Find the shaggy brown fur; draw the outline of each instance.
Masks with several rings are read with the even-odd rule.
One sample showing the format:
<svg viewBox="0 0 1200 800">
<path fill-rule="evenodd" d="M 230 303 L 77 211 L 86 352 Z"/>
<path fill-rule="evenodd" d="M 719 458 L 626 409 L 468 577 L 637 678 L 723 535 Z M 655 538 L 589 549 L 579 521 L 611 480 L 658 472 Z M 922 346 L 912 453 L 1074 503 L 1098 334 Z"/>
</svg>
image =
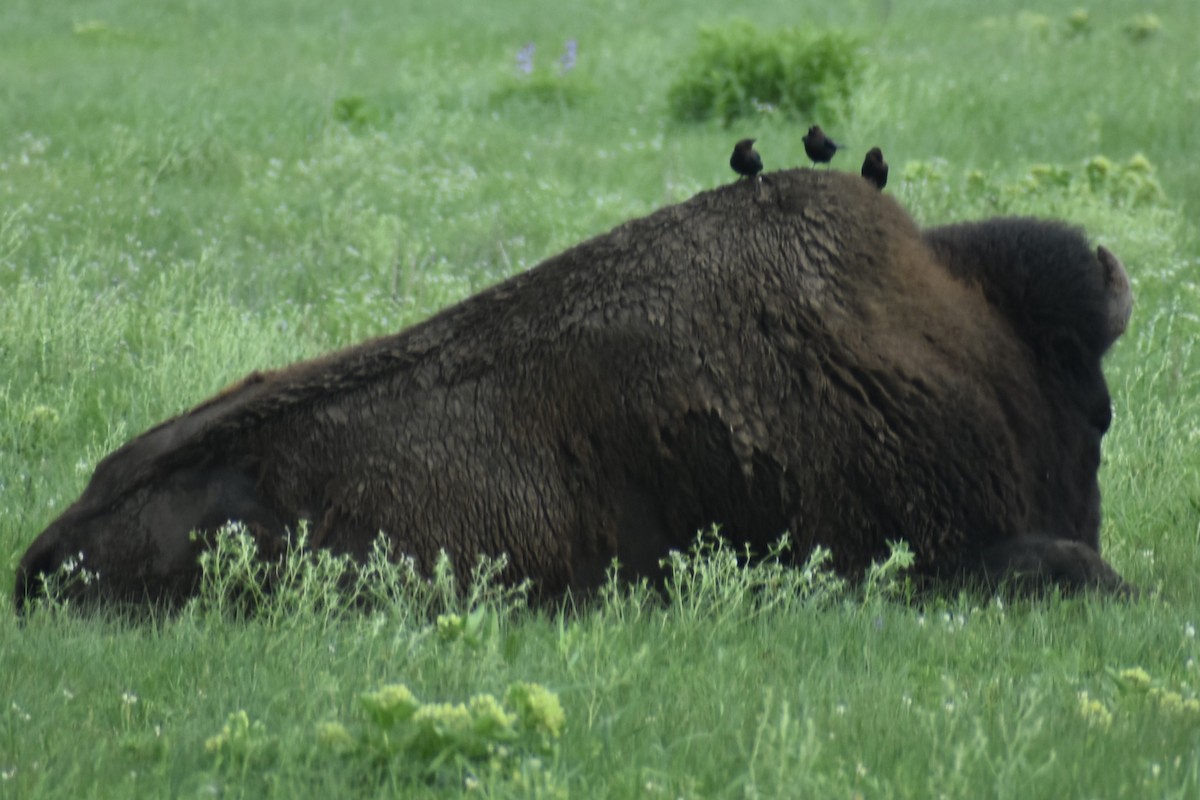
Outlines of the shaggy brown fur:
<svg viewBox="0 0 1200 800">
<path fill-rule="evenodd" d="M 30 546 L 15 576 L 17 609 L 40 590 L 40 577 L 79 551 L 102 579 L 81 590 L 107 600 L 170 601 L 195 591 L 197 547 L 187 533 L 240 518 L 265 542 L 279 541 L 298 519 L 311 519 L 316 545 L 364 557 L 379 530 L 427 570 L 443 548 L 463 575 L 481 554 L 510 556 L 509 579 L 533 578 L 543 598 L 595 589 L 614 556 L 627 576 L 658 576 L 660 559 L 711 522 L 760 552 L 787 530 L 801 560 L 819 543 L 832 549 L 838 570 L 857 575 L 896 538 L 911 544 L 920 574 L 949 579 L 1019 580 L 1119 590 L 1123 581 L 1099 558 L 1098 446 L 1110 415 L 1100 358 L 1128 320 L 1129 286 L 1118 261 L 1102 249 L 1099 259 L 1076 229 L 1024 219 L 919 231 L 898 204 L 857 175 L 780 171 L 755 195 L 724 186 L 618 227 L 402 332 L 247 380 L 127 443 L 100 463 L 85 493 Z"/>
</svg>

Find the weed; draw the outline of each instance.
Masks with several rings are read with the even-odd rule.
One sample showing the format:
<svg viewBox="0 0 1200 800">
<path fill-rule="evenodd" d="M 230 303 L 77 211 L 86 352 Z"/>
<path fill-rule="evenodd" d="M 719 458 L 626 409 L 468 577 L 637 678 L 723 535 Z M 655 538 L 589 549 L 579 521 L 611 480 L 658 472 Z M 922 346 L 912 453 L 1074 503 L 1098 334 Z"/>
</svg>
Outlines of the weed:
<svg viewBox="0 0 1200 800">
<path fill-rule="evenodd" d="M 358 95 L 351 95 L 338 98 L 334 101 L 332 110 L 333 118 L 338 122 L 356 128 L 364 128 L 380 123 L 380 111 L 363 97 Z"/>
<path fill-rule="evenodd" d="M 1159 17 L 1152 13 L 1144 13 L 1136 16 L 1127 21 L 1123 30 L 1130 40 L 1136 43 L 1143 43 L 1157 35 L 1162 28 L 1162 23 Z"/>
<path fill-rule="evenodd" d="M 487 630 L 495 629 L 492 613 L 509 614 L 525 607 L 529 588 L 527 581 L 512 586 L 500 580 L 508 558 L 481 558 L 463 584 L 458 581 L 448 555 L 442 551 L 428 576 L 422 573 L 410 557 L 395 557 L 386 536 L 378 536 L 367 559 L 361 563 L 347 555 L 309 546 L 308 525 L 302 522 L 295 533 L 282 544 L 272 542 L 264 552 L 259 541 L 240 523 L 227 524 L 208 538 L 200 556 L 201 578 L 197 595 L 189 604 L 190 615 L 228 619 L 258 618 L 273 626 L 316 623 L 330 625 L 346 615 L 372 611 L 419 624 L 435 619 L 444 639 L 464 638 L 469 644 L 480 645 Z"/>
<path fill-rule="evenodd" d="M 421 702 L 405 684 L 389 684 L 359 695 L 360 718 L 352 722 L 328 721 L 319 724 L 316 733 L 321 745 L 344 757 L 359 758 L 382 767 L 408 769 L 432 778 L 441 772 L 486 769 L 495 772 L 527 757 L 552 755 L 566 719 L 556 694 L 537 684 L 513 682 L 500 700 L 491 694 L 477 694 L 462 703 Z"/>
</svg>

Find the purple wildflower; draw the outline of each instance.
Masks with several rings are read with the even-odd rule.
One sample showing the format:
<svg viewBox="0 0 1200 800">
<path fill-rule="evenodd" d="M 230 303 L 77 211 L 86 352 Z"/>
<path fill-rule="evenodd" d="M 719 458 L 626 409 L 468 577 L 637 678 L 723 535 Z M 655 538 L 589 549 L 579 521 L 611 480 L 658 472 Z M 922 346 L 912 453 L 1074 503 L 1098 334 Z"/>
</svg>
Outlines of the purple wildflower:
<svg viewBox="0 0 1200 800">
<path fill-rule="evenodd" d="M 532 73 L 533 69 L 533 61 L 536 48 L 534 42 L 527 42 L 519 51 L 517 55 L 517 68 L 523 74 L 528 75 Z"/>
<path fill-rule="evenodd" d="M 560 64 L 560 75 L 565 74 L 575 68 L 576 64 L 577 48 L 577 40 L 572 38 L 565 41 L 565 50 L 559 60 Z"/>
</svg>

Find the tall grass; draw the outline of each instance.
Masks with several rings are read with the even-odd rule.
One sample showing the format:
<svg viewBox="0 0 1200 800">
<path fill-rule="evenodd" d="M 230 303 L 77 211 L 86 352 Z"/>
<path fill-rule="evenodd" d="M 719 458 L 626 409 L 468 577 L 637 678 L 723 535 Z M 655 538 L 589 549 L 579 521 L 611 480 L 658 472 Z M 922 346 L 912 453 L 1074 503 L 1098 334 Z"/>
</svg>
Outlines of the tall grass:
<svg viewBox="0 0 1200 800">
<path fill-rule="evenodd" d="M 765 31 L 794 28 L 862 42 L 863 78 L 830 134 L 851 147 L 832 167 L 857 171 L 859 153 L 879 144 L 893 167 L 889 189 L 924 225 L 1010 212 L 1077 221 L 1127 263 L 1138 295 L 1132 326 L 1106 363 L 1116 414 L 1102 469 L 1105 556 L 1148 593 L 1136 603 L 1110 604 L 1086 598 L 1011 605 L 963 595 L 920 606 L 822 584 L 819 571 L 746 570 L 722 551 L 679 555 L 670 604 L 644 587 L 613 587 L 594 604 L 558 613 L 535 612 L 489 589 L 436 606 L 416 581 L 351 614 L 325 593 L 338 565 L 300 566 L 268 614 L 238 619 L 215 586 L 186 613 L 145 626 L 47 611 L 19 626 L 0 599 L 0 796 L 690 796 L 1194 796 L 1200 788 L 1194 752 L 1200 552 L 1199 253 L 1200 170 L 1191 138 L 1200 105 L 1200 22 L 1190 0 L 1145 4 L 1122 0 L 1041 4 L 860 0 L 839 4 L 750 2 L 735 12 Z M 490 4 L 350 2 L 60 3 L 6 0 L 0 32 L 0 226 L 0 561 L 9 576 L 26 544 L 81 490 L 97 460 L 127 439 L 256 368 L 276 366 L 400 327 L 619 222 L 731 179 L 727 155 L 735 139 L 755 135 L 768 170 L 803 164 L 803 124 L 769 108 L 730 126 L 670 122 L 668 97 L 705 27 L 728 25 L 732 10 L 722 4 Z M 402 747 L 381 760 L 345 744 L 376 741 L 363 697 L 401 683 L 427 707 L 483 709 L 487 694 L 510 715 L 509 686 L 534 683 L 557 697 L 565 718 L 558 738 L 493 759 L 453 746 L 453 722 L 428 759 Z M 577 41 L 577 62 L 565 73 L 558 60 L 569 38 Z M 515 725 L 491 728 L 497 747 L 517 742 Z M 534 42 L 532 73 L 518 70 L 517 51 Z M 217 583 L 237 577 L 235 557 L 210 574 Z"/>
<path fill-rule="evenodd" d="M 401 589 L 362 613 L 331 613 L 326 600 L 345 587 L 333 570 L 312 570 L 312 560 L 295 550 L 287 559 L 291 591 L 268 595 L 253 617 L 240 618 L 228 602 L 229 563 L 244 560 L 245 539 L 227 541 L 223 568 L 182 613 L 153 625 L 128 626 L 42 608 L 22 631 L 6 628 L 5 772 L 16 796 L 111 795 L 318 796 L 322 794 L 451 796 L 479 791 L 489 796 L 799 796 L 854 793 L 902 797 L 1181 794 L 1196 790 L 1192 735 L 1200 713 L 1195 687 L 1197 648 L 1194 619 L 1159 601 L 1115 605 L 1085 598 L 1016 604 L 967 594 L 914 609 L 888 597 L 903 559 L 878 567 L 867 590 L 851 590 L 821 571 L 819 555 L 804 570 L 784 571 L 769 561 L 749 568 L 712 537 L 674 558 L 666 596 L 612 582 L 588 608 L 535 614 L 483 572 L 462 592 L 445 571 L 427 589 L 411 582 L 405 567 L 376 562 L 376 583 Z M 554 722 L 543 740 L 518 736 L 513 686 L 532 686 Z M 498 716 L 513 728 L 478 723 Z"/>
</svg>

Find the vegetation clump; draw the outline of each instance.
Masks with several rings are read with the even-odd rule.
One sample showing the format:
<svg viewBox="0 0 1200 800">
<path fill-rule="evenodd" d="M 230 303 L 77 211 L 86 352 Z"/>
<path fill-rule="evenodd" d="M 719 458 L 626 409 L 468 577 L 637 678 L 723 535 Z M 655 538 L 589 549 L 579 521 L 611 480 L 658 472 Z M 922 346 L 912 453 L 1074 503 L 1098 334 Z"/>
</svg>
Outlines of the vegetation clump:
<svg viewBox="0 0 1200 800">
<path fill-rule="evenodd" d="M 494 630 L 496 616 L 526 607 L 529 582 L 508 585 L 499 580 L 508 558 L 480 559 L 467 580 L 459 580 L 445 551 L 437 557 L 430 575 L 423 574 L 411 557 L 395 557 L 386 536 L 378 536 L 365 562 L 310 545 L 307 524 L 303 523 L 287 542 L 263 547 L 243 525 L 234 522 L 217 530 L 199 557 L 201 576 L 197 594 L 188 604 L 186 613 L 200 619 L 224 620 L 253 618 L 272 626 L 291 627 L 315 622 L 324 627 L 352 615 L 373 612 L 421 625 L 434 620 L 440 637 L 446 640 L 461 638 L 475 646 Z"/>
<path fill-rule="evenodd" d="M 276 744 L 276 738 L 268 734 L 264 724 L 259 720 L 252 720 L 246 711 L 240 710 L 229 714 L 226 722 L 219 732 L 205 740 L 205 751 L 213 755 L 219 765 L 227 764 L 245 767 L 255 762 L 265 762 L 271 758 Z"/>
<path fill-rule="evenodd" d="M 685 62 L 681 74 L 669 89 L 668 100 L 672 115 L 678 120 L 693 123 L 716 119 L 728 126 L 738 119 L 752 117 L 762 113 L 778 113 L 790 118 L 836 120 L 844 116 L 844 109 L 861 82 L 865 64 L 858 41 L 848 35 L 835 31 L 812 35 L 793 27 L 767 33 L 744 20 L 716 27 L 701 27 L 697 47 Z"/>
<path fill-rule="evenodd" d="M 342 756 L 361 757 L 384 766 L 406 761 L 415 771 L 431 776 L 444 769 L 483 766 L 499 768 L 525 757 L 552 755 L 563 730 L 566 717 L 556 693 L 537 683 L 512 682 L 501 700 L 489 693 L 476 694 L 465 702 L 421 702 L 405 684 L 388 684 L 358 696 L 358 718 L 348 724 L 331 720 L 318 725 L 317 735 L 320 742 Z"/>
<path fill-rule="evenodd" d="M 1158 34 L 1162 28 L 1162 22 L 1157 15 L 1150 13 L 1146 13 L 1135 16 L 1126 22 L 1124 28 L 1125 33 L 1130 40 L 1136 43 L 1145 42 Z"/>
<path fill-rule="evenodd" d="M 333 118 L 339 123 L 355 129 L 360 129 L 376 125 L 380 122 L 381 111 L 361 95 L 347 95 L 336 99 L 333 104 L 332 109 Z"/>
</svg>

